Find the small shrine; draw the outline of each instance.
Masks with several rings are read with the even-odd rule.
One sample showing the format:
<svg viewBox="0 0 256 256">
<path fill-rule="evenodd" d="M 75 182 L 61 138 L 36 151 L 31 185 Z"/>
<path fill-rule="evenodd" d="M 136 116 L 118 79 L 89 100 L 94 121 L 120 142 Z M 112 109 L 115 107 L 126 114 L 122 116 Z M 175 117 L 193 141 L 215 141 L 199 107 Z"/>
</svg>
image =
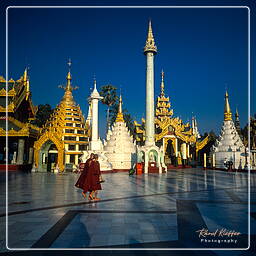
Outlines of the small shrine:
<svg viewBox="0 0 256 256">
<path fill-rule="evenodd" d="M 124 120 L 122 109 L 122 98 L 120 95 L 118 113 L 115 121 L 112 127 L 108 132 L 106 137 L 106 141 L 103 149 L 107 152 L 106 155 L 109 161 L 112 165 L 113 170 L 130 170 L 133 166 L 136 160 L 136 149 L 135 145 L 133 141 L 133 136 L 131 136 L 127 126 Z"/>
<path fill-rule="evenodd" d="M 232 119 L 232 114 L 231 109 L 229 103 L 228 94 L 226 91 L 225 96 L 224 119 L 223 125 L 222 126 L 220 135 L 215 144 L 212 148 L 212 156 L 213 166 L 217 168 L 226 168 L 226 162 L 232 162 L 232 169 L 244 169 L 247 167 L 246 158 L 247 154 L 246 149 L 237 131 L 234 123 Z"/>
<path fill-rule="evenodd" d="M 60 86 L 65 92 L 61 101 L 54 110 L 54 112 L 41 130 L 40 135 L 34 146 L 35 150 L 34 154 L 35 164 L 34 171 L 47 171 L 51 172 L 58 171 L 72 171 L 79 162 L 79 157 L 81 157 L 84 151 L 88 149 L 89 143 L 89 128 L 86 124 L 85 120 L 80 107 L 74 100 L 72 93 L 78 87 L 73 87 L 71 83 L 72 78 L 71 76 L 70 67 L 71 63 L 69 61 L 69 70 L 66 78 L 67 81 L 65 86 Z"/>
</svg>

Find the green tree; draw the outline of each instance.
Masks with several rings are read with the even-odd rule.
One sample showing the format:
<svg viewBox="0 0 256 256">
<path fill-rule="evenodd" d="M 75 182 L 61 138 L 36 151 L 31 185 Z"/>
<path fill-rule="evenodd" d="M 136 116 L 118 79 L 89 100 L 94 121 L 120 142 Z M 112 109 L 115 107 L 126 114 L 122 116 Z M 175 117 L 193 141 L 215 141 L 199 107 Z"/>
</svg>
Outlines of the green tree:
<svg viewBox="0 0 256 256">
<path fill-rule="evenodd" d="M 212 129 L 209 133 L 209 137 L 210 141 L 214 141 L 214 143 L 217 138 L 217 136 L 213 130 Z"/>
<path fill-rule="evenodd" d="M 38 104 L 38 109 L 36 114 L 36 118 L 32 123 L 37 126 L 39 127 L 43 127 L 43 126 L 50 117 L 50 116 L 53 112 L 53 110 L 49 104 L 40 104 L 39 106 Z"/>
<path fill-rule="evenodd" d="M 118 99 L 117 92 L 116 94 L 117 89 L 116 87 L 110 84 L 105 85 L 101 86 L 100 91 L 100 95 L 104 98 L 100 101 L 107 106 L 107 130 L 109 129 L 110 125 L 110 109 L 113 105 L 117 103 Z"/>
</svg>

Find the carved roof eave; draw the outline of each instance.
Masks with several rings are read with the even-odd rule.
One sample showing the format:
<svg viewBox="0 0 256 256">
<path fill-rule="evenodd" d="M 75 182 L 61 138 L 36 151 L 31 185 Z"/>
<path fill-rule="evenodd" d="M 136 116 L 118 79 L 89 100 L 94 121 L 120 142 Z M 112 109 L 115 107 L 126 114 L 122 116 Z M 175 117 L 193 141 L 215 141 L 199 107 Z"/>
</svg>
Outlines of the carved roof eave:
<svg viewBox="0 0 256 256">
<path fill-rule="evenodd" d="M 199 151 L 200 150 L 207 145 L 210 140 L 209 134 L 207 137 L 206 137 L 201 141 L 197 141 L 196 144 L 196 151 Z"/>
<path fill-rule="evenodd" d="M 7 120 L 12 123 L 16 126 L 20 128 L 22 130 L 17 131 L 13 130 L 15 131 L 9 130 L 8 133 L 9 136 L 9 132 L 12 131 L 11 134 L 15 134 L 15 132 L 20 132 L 20 134 L 27 134 L 23 136 L 29 136 L 35 134 L 37 136 L 40 130 L 40 128 L 36 126 L 29 123 L 23 123 L 14 118 L 9 116 Z M 18 136 L 22 136 L 24 135 L 20 135 Z M 2 129 L 6 132 L 3 128 Z M 28 133 L 25 132 L 28 131 Z"/>
<path fill-rule="evenodd" d="M 12 89 L 7 92 L 9 93 L 7 93 L 5 88 L 2 88 L 0 91 L 0 96 L 5 96 L 3 97 L 9 96 L 7 97 L 12 97 L 16 96 L 16 92 L 14 88 L 12 88 Z"/>
<path fill-rule="evenodd" d="M 196 142 L 196 138 L 192 133 L 192 129 L 191 129 L 188 131 L 184 131 L 187 126 L 188 128 L 188 124 L 182 124 L 182 119 L 181 121 L 178 117 L 174 118 L 165 117 L 163 120 L 155 119 L 155 123 L 162 129 L 162 132 L 161 133 L 156 135 L 156 139 L 157 141 L 161 139 L 168 134 L 169 130 L 169 126 L 171 126 L 174 128 L 174 132 L 176 136 L 187 143 L 194 143 Z"/>
<path fill-rule="evenodd" d="M 37 138 L 38 134 L 37 132 L 33 131 L 28 127 L 24 127 L 18 131 L 16 131 L 13 129 L 12 129 L 8 131 L 7 131 L 2 128 L 0 128 L 0 136 L 6 136 L 10 137 L 8 136 L 17 137 L 30 137 Z"/>
<path fill-rule="evenodd" d="M 3 113 L 9 112 L 13 113 L 15 108 L 15 105 L 12 103 L 11 103 L 6 107 L 0 106 L 0 112 L 2 113 L 5 112 Z"/>
</svg>

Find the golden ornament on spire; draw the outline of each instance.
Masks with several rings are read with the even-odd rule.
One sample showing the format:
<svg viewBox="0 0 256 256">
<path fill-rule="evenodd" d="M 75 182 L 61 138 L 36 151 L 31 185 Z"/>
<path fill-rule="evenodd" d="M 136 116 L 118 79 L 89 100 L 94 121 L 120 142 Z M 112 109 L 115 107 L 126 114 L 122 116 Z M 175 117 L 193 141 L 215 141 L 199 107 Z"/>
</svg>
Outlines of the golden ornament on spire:
<svg viewBox="0 0 256 256">
<path fill-rule="evenodd" d="M 122 110 L 122 97 L 121 94 L 119 100 L 118 113 L 116 118 L 116 122 L 124 122 L 124 120 Z"/>
<path fill-rule="evenodd" d="M 146 54 L 148 52 L 153 52 L 155 55 L 157 52 L 157 47 L 156 47 L 153 35 L 151 23 L 151 19 L 149 22 L 148 34 L 146 42 L 144 49 L 144 54 Z"/>
<path fill-rule="evenodd" d="M 27 68 L 26 68 L 23 75 L 23 81 L 26 82 L 28 77 L 27 72 Z"/>
<path fill-rule="evenodd" d="M 63 101 L 67 102 L 70 105 L 76 104 L 75 103 L 73 99 L 72 91 L 78 88 L 79 87 L 73 87 L 71 83 L 72 78 L 70 68 L 71 70 L 71 60 L 69 59 L 68 63 L 67 63 L 69 67 L 68 70 L 69 68 L 69 70 L 66 77 L 67 81 L 66 86 L 60 85 L 59 87 L 64 89 L 65 91 L 65 93 L 62 100 Z"/>
<path fill-rule="evenodd" d="M 164 72 L 162 69 L 161 76 L 162 80 L 161 81 L 161 96 L 164 96 L 165 95 L 164 90 Z"/>
<path fill-rule="evenodd" d="M 66 90 L 72 90 L 71 82 L 72 78 L 70 71 L 69 71 L 66 78 L 67 80 L 67 85 L 65 89 Z"/>
<path fill-rule="evenodd" d="M 226 90 L 225 96 L 225 100 L 224 113 L 224 121 L 231 121 L 232 119 L 232 115 L 230 107 L 228 98 L 228 94 Z"/>
</svg>

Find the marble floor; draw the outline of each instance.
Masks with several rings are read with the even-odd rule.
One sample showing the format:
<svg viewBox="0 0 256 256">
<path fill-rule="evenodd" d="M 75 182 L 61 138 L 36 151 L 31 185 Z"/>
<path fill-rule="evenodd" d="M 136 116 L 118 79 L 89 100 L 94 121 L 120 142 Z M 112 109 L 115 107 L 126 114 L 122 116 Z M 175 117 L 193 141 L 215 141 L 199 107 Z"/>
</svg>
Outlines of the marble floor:
<svg viewBox="0 0 256 256">
<path fill-rule="evenodd" d="M 251 174 L 250 183 L 250 196 L 251 203 L 248 207 L 248 174 L 198 169 L 170 170 L 167 174 L 129 175 L 125 173 L 104 174 L 103 190 L 99 192 L 100 201 L 91 202 L 83 198 L 80 190 L 73 187 L 79 175 L 71 173 L 60 174 L 44 173 L 10 173 L 8 179 L 8 221 L 6 220 L 5 189 L 5 173 L 0 174 L 0 195 L 1 199 L 0 210 L 0 254 L 22 254 L 26 250 L 26 255 L 35 255 L 40 250 L 44 250 L 47 256 L 62 250 L 62 255 L 70 255 L 70 251 L 63 251 L 64 248 L 72 249 L 72 255 L 95 255 L 89 253 L 94 248 L 98 250 L 108 250 L 108 253 L 126 249 L 134 255 L 141 250 L 147 250 L 147 255 L 157 255 L 163 250 L 169 250 L 167 255 L 254 255 L 256 231 L 256 174 Z M 9 231 L 4 233 L 6 225 Z M 251 242 L 250 250 L 246 250 Z M 6 248 L 6 241 L 9 249 Z"/>
</svg>

